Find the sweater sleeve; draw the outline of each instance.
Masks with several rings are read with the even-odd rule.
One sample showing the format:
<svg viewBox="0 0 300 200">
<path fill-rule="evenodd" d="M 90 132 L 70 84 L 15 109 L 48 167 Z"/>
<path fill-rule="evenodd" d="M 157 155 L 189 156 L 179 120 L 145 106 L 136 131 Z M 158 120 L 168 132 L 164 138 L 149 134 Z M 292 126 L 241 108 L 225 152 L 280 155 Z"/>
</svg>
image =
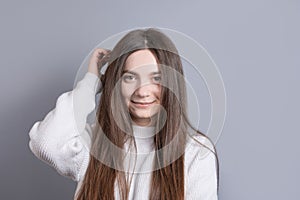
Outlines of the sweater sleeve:
<svg viewBox="0 0 300 200">
<path fill-rule="evenodd" d="M 216 162 L 216 158 L 214 154 L 206 148 L 202 146 L 199 149 L 199 145 L 192 145 L 190 149 L 186 154 L 187 158 L 190 162 L 187 171 L 187 192 L 186 190 L 187 199 L 194 199 L 213 200 L 218 200 L 217 189 L 217 179 Z M 213 149 L 212 143 L 209 147 L 209 148 Z"/>
<path fill-rule="evenodd" d="M 96 105 L 95 100 L 95 96 L 102 86 L 98 77 L 92 73 L 87 72 L 82 80 L 78 82 L 75 88 L 71 91 L 61 94 L 57 99 L 55 108 L 47 114 L 43 120 L 35 122 L 29 133 L 30 140 L 29 142 L 29 146 L 34 155 L 38 158 L 54 168 L 58 173 L 75 181 L 80 181 L 84 175 L 89 161 L 89 146 L 92 128 L 88 123 L 86 123 L 88 115 L 94 110 Z"/>
</svg>

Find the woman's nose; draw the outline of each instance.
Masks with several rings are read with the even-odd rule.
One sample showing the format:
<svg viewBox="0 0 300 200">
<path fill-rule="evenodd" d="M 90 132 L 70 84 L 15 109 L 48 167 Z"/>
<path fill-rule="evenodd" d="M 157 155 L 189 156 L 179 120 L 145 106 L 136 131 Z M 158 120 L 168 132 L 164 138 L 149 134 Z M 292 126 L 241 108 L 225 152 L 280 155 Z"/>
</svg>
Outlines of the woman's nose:
<svg viewBox="0 0 300 200">
<path fill-rule="evenodd" d="M 147 83 L 149 84 L 146 84 L 138 86 L 139 87 L 135 90 L 135 94 L 140 97 L 146 97 L 150 96 L 151 92 L 151 84 Z"/>
</svg>

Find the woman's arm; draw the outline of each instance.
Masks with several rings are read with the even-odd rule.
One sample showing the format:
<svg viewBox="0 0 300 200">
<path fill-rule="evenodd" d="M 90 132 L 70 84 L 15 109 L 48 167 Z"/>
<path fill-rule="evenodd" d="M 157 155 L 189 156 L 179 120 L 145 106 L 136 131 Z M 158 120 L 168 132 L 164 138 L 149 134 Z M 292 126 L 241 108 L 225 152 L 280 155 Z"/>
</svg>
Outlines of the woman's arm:
<svg viewBox="0 0 300 200">
<path fill-rule="evenodd" d="M 100 91 L 102 84 L 99 78 L 100 76 L 99 72 L 107 61 L 109 57 L 110 50 L 101 49 L 97 48 L 92 54 L 89 61 L 88 71 L 83 78 L 72 91 L 64 93 L 57 98 L 56 106 L 52 111 L 48 113 L 44 119 L 35 123 L 29 133 L 30 138 L 29 145 L 32 152 L 40 159 L 56 169 L 61 175 L 71 178 L 76 181 L 79 181 L 84 175 L 89 162 L 89 157 L 90 135 L 91 137 L 93 127 L 86 123 L 87 116 L 95 109 L 95 94 Z"/>
<path fill-rule="evenodd" d="M 89 161 L 89 151 L 82 138 L 89 138 L 92 128 L 86 121 L 88 114 L 92 112 L 95 108 L 95 98 L 96 92 L 101 88 L 101 83 L 96 75 L 90 72 L 87 72 L 84 77 L 76 86 L 72 91 L 64 93 L 58 98 L 54 109 L 48 113 L 44 119 L 35 123 L 29 133 L 30 139 L 29 146 L 32 152 L 40 159 L 56 169 L 61 175 L 72 178 L 74 181 L 78 181 L 83 177 Z"/>
</svg>

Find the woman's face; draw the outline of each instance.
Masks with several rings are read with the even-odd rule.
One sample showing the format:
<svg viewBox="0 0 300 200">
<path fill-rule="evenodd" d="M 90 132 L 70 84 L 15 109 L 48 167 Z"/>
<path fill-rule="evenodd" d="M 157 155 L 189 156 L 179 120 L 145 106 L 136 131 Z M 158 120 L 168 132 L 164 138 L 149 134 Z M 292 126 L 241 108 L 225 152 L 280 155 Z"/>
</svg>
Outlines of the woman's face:
<svg viewBox="0 0 300 200">
<path fill-rule="evenodd" d="M 158 113 L 160 106 L 160 100 L 161 84 L 160 86 L 161 75 L 154 55 L 148 49 L 136 51 L 129 56 L 126 61 L 122 77 L 122 82 L 121 84 L 123 97 L 128 108 L 132 119 L 134 123 L 138 125 L 143 126 L 153 125 L 154 121 L 152 117 L 153 117 Z"/>
</svg>

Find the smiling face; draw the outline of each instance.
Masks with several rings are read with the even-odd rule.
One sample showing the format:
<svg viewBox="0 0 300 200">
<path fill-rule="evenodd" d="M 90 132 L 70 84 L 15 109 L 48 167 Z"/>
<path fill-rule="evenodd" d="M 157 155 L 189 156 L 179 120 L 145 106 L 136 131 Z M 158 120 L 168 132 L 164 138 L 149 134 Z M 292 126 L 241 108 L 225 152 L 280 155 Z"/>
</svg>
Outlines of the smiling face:
<svg viewBox="0 0 300 200">
<path fill-rule="evenodd" d="M 158 113 L 160 106 L 160 96 L 161 88 L 160 84 L 161 76 L 155 56 L 148 49 L 135 51 L 127 58 L 123 72 L 121 85 L 122 89 L 122 94 L 129 111 L 132 119 L 135 124 L 142 126 L 146 126 L 153 125 L 154 122 L 153 117 Z"/>
</svg>

